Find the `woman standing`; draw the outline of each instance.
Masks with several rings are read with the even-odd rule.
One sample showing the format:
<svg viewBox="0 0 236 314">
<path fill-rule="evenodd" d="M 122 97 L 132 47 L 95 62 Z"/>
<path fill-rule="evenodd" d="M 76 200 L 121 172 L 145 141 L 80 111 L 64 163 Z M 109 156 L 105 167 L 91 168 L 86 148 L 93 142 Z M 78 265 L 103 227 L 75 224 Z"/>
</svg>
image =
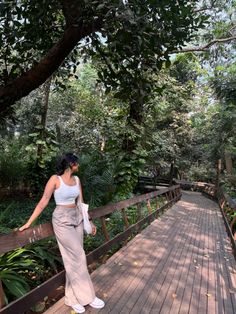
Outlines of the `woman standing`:
<svg viewBox="0 0 236 314">
<path fill-rule="evenodd" d="M 60 158 L 57 165 L 57 175 L 53 175 L 46 184 L 43 196 L 35 208 L 31 216 L 25 225 L 18 230 L 22 231 L 30 227 L 32 223 L 41 213 L 47 205 L 53 193 L 56 204 L 56 207 L 53 213 L 52 222 L 54 231 L 62 257 L 66 273 L 65 300 L 65 304 L 72 307 L 76 313 L 81 313 L 85 312 L 84 305 L 88 304 L 94 308 L 103 308 L 105 304 L 102 300 L 96 297 L 87 267 L 86 256 L 83 247 L 83 221 L 82 214 L 76 204 L 78 196 L 83 203 L 82 189 L 79 178 L 73 174 L 78 171 L 78 157 L 71 153 L 67 153 Z M 92 228 L 92 235 L 96 234 L 96 226 L 91 222 Z"/>
</svg>

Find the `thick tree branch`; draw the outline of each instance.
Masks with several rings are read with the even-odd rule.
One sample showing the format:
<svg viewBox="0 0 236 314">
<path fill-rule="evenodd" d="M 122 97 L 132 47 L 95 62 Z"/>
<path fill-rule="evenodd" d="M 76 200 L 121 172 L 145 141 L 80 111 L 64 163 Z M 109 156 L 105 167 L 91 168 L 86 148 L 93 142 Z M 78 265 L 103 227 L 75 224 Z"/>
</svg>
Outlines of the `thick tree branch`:
<svg viewBox="0 0 236 314">
<path fill-rule="evenodd" d="M 222 43 L 226 43 L 231 41 L 236 40 L 236 36 L 231 36 L 233 37 L 223 38 L 215 39 L 205 45 L 204 45 L 197 47 L 187 47 L 180 50 L 173 51 L 172 53 L 178 53 L 191 52 L 206 51 L 212 46 L 216 44 Z"/>
<path fill-rule="evenodd" d="M 69 54 L 76 46 L 79 41 L 83 38 L 100 29 L 102 22 L 98 20 L 95 22 L 85 26 L 81 25 L 72 25 L 68 27 L 65 31 L 63 36 L 60 41 L 53 46 L 46 55 L 39 63 L 16 79 L 9 83 L 5 86 L 0 87 L 0 114 L 5 114 L 16 101 L 29 94 L 33 90 L 40 86 L 43 83 L 54 73 Z"/>
<path fill-rule="evenodd" d="M 62 2 L 62 6 L 63 14 L 65 18 L 66 22 L 66 26 L 68 27 L 73 24 L 78 22 L 78 18 L 80 16 L 81 10 L 80 6 L 78 3 L 78 1 L 72 0 L 65 0 L 63 1 Z"/>
</svg>

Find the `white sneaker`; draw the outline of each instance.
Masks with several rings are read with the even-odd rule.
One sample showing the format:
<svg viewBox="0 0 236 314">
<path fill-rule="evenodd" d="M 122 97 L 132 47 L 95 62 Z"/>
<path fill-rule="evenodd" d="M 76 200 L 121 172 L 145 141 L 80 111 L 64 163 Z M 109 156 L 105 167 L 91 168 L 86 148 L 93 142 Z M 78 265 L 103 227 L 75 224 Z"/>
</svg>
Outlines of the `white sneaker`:
<svg viewBox="0 0 236 314">
<path fill-rule="evenodd" d="M 71 306 L 75 313 L 84 313 L 85 311 L 84 305 L 83 307 L 82 305 L 78 303 L 79 304 L 76 304 L 72 306 Z"/>
<path fill-rule="evenodd" d="M 103 308 L 105 305 L 104 301 L 102 300 L 97 297 L 95 297 L 95 298 L 89 305 L 94 308 Z"/>
</svg>

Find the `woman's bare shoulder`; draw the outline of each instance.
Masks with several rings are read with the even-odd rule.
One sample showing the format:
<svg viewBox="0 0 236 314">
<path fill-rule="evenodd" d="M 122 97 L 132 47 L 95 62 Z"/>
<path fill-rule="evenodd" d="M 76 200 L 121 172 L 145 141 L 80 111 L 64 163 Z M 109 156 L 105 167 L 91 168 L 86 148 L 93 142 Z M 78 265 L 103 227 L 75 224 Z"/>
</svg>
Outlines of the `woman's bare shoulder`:
<svg viewBox="0 0 236 314">
<path fill-rule="evenodd" d="M 53 175 L 49 178 L 48 182 L 52 183 L 56 183 L 60 180 L 59 179 L 57 175 Z"/>
<path fill-rule="evenodd" d="M 51 176 L 50 179 L 51 180 L 58 180 L 58 175 L 55 174 Z"/>
</svg>

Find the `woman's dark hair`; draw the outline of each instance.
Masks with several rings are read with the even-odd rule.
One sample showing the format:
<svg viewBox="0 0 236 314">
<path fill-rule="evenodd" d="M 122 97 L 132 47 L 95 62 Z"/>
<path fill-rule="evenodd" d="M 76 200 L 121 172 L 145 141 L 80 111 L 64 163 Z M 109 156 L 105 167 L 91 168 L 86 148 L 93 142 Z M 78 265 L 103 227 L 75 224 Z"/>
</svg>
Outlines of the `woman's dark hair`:
<svg viewBox="0 0 236 314">
<path fill-rule="evenodd" d="M 73 164 L 78 162 L 78 157 L 72 153 L 66 153 L 58 159 L 56 167 L 56 171 L 58 175 L 62 175 L 67 168 L 71 167 L 71 164 Z"/>
</svg>

